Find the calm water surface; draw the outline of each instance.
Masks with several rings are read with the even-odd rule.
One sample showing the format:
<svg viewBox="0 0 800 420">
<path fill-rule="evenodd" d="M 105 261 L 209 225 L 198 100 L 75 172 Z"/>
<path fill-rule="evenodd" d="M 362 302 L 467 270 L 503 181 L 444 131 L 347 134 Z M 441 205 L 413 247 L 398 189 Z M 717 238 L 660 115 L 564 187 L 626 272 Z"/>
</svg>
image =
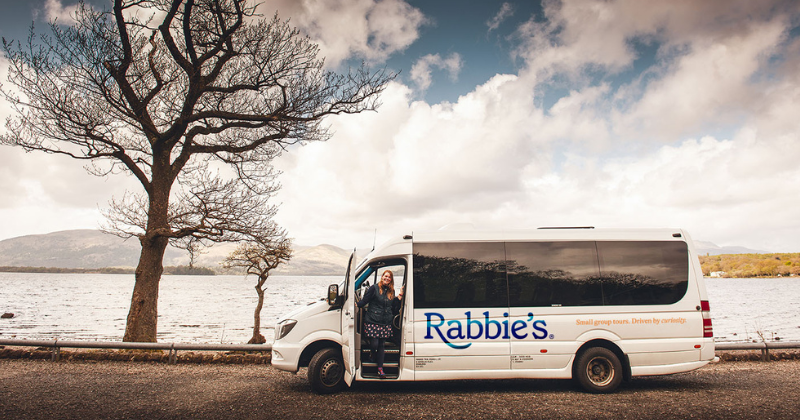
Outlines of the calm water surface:
<svg viewBox="0 0 800 420">
<path fill-rule="evenodd" d="M 10 312 L 16 315 L 11 319 L 0 319 L 0 338 L 122 341 L 134 281 L 131 275 L 0 273 L 0 313 Z M 159 302 L 158 340 L 162 342 L 241 343 L 248 341 L 252 334 L 253 314 L 257 301 L 255 278 L 239 276 L 163 276 L 161 284 Z M 746 341 L 759 339 L 759 332 L 768 340 L 800 341 L 800 291 L 800 278 L 756 279 L 720 279 L 707 278 L 706 283 L 710 300 L 716 341 Z M 274 326 L 281 315 L 299 306 L 325 297 L 327 285 L 340 282 L 340 277 L 273 276 L 269 279 L 262 314 L 262 332 L 268 340 L 272 339 Z"/>
</svg>

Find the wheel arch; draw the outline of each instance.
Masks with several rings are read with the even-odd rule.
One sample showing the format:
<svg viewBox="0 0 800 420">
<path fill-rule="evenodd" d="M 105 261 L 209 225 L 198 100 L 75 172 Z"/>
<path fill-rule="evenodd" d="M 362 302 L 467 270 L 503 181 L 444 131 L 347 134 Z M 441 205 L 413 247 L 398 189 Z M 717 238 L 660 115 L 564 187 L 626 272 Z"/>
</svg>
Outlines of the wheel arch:
<svg viewBox="0 0 800 420">
<path fill-rule="evenodd" d="M 309 344 L 309 345 L 305 347 L 301 354 L 299 358 L 298 364 L 298 368 L 303 367 L 308 367 L 311 360 L 316 353 L 325 348 L 336 348 L 341 349 L 341 344 L 335 341 L 331 340 L 319 340 Z"/>
<path fill-rule="evenodd" d="M 609 340 L 597 338 L 597 339 L 589 340 L 580 346 L 576 352 L 573 360 L 577 360 L 583 352 L 591 348 L 598 347 L 602 347 L 611 351 L 616 355 L 623 367 L 623 380 L 628 381 L 632 378 L 630 362 L 627 355 L 621 349 L 617 344 Z M 578 367 L 573 363 L 572 370 L 572 377 L 575 378 L 576 374 L 575 369 Z"/>
</svg>

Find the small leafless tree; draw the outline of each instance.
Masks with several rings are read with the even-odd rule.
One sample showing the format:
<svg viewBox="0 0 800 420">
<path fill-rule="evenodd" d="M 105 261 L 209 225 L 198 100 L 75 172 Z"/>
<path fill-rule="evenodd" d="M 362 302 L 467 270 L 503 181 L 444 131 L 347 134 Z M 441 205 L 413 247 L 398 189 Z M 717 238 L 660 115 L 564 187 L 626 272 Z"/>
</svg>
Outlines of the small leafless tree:
<svg viewBox="0 0 800 420">
<path fill-rule="evenodd" d="M 200 255 L 206 253 L 205 248 L 199 239 L 193 236 L 189 236 L 187 239 L 182 240 L 172 243 L 175 247 L 186 250 L 189 256 L 189 260 L 188 267 L 191 272 Z"/>
<path fill-rule="evenodd" d="M 263 237 L 275 210 L 266 199 L 278 189 L 270 162 L 294 143 L 329 139 L 329 134 L 322 122 L 326 116 L 375 110 L 379 95 L 394 76 L 381 71 L 371 72 L 363 66 L 342 75 L 325 70 L 316 45 L 276 16 L 267 20 L 255 15 L 255 5 L 244 0 L 115 0 L 111 11 L 97 11 L 80 4 L 72 26 L 50 25 L 51 35 L 31 36 L 26 43 L 2 41 L 9 64 L 9 82 L 15 89 L 2 88 L 2 95 L 14 105 L 17 114 L 8 120 L 0 143 L 35 151 L 65 155 L 86 162 L 89 172 L 100 176 L 121 172 L 134 176 L 141 184 L 142 190 L 111 201 L 106 230 L 123 237 L 137 237 L 142 245 L 124 341 L 156 342 L 158 290 L 167 243 L 189 244 L 188 238 L 205 243 Z"/>
<path fill-rule="evenodd" d="M 260 238 L 249 242 L 242 243 L 231 255 L 227 257 L 224 263 L 225 268 L 243 267 L 247 274 L 256 276 L 257 283 L 255 287 L 258 297 L 258 302 L 254 314 L 254 325 L 252 337 L 247 344 L 262 344 L 266 342 L 265 338 L 260 332 L 260 316 L 264 301 L 265 285 L 271 271 L 276 268 L 282 263 L 289 261 L 292 253 L 290 240 L 282 232 L 274 238 L 264 239 Z"/>
</svg>

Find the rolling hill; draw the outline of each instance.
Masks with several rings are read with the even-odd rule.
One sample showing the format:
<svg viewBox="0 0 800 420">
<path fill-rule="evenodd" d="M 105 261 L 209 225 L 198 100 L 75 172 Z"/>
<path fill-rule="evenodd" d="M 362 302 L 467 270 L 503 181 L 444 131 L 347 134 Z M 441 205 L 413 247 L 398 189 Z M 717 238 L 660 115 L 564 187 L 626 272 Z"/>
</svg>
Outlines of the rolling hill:
<svg viewBox="0 0 800 420">
<path fill-rule="evenodd" d="M 135 238 L 125 240 L 98 230 L 68 230 L 46 234 L 21 236 L 0 241 L 0 266 L 21 267 L 47 267 L 77 269 L 114 267 L 131 268 L 137 265 L 140 249 L 139 243 Z M 296 246 L 292 260 L 272 273 L 281 275 L 343 275 L 350 252 L 331 245 L 310 246 Z M 220 263 L 236 246 L 232 244 L 219 244 L 205 250 L 198 257 L 195 265 L 220 270 Z M 188 254 L 184 251 L 169 246 L 165 255 L 164 266 L 174 266 L 187 265 L 189 261 Z"/>
</svg>

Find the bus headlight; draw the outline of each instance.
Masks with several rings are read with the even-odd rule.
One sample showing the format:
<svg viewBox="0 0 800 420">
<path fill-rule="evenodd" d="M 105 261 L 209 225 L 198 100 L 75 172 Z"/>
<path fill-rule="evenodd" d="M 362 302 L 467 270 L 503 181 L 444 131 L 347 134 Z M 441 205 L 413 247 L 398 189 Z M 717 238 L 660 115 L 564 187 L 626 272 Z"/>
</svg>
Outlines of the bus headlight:
<svg viewBox="0 0 800 420">
<path fill-rule="evenodd" d="M 286 319 L 288 320 L 283 320 L 278 323 L 275 329 L 275 341 L 279 340 L 284 337 L 293 329 L 297 322 L 296 320 L 290 319 Z"/>
</svg>

